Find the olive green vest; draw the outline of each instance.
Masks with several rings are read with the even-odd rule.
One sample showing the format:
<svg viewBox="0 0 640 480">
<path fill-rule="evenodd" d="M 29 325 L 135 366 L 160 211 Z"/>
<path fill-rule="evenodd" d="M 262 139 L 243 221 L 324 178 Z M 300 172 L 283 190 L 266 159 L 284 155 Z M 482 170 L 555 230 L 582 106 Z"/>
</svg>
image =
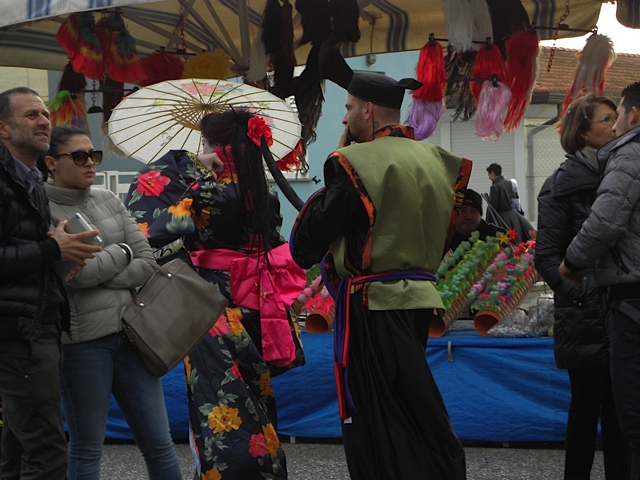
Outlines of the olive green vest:
<svg viewBox="0 0 640 480">
<path fill-rule="evenodd" d="M 460 166 L 461 158 L 437 146 L 418 142 L 409 138 L 387 136 L 365 143 L 349 146 L 339 150 L 358 174 L 367 190 L 363 193 L 370 198 L 375 208 L 372 232 L 370 273 L 378 273 L 411 270 L 420 270 L 435 273 L 440 263 L 452 210 L 454 188 Z M 403 280 L 394 282 L 372 282 L 368 287 L 368 305 L 370 310 L 399 310 L 444 307 L 433 282 L 410 280 Z M 331 246 L 337 272 L 342 277 L 353 275 L 344 267 L 345 251 L 345 241 L 342 237 Z"/>
</svg>

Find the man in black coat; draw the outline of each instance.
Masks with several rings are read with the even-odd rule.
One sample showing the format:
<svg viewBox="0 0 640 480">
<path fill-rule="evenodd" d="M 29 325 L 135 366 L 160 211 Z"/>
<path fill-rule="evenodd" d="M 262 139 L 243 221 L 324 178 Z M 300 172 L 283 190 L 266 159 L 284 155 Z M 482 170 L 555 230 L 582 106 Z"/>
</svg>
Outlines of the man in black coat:
<svg viewBox="0 0 640 480">
<path fill-rule="evenodd" d="M 36 92 L 25 87 L 19 87 L 0 93 L 0 395 L 3 411 L 2 455 L 0 462 L 0 480 L 30 479 L 64 480 L 66 476 L 67 455 L 66 440 L 61 417 L 59 375 L 61 330 L 69 320 L 69 311 L 61 280 L 52 269 L 53 262 L 60 260 L 74 261 L 80 267 L 100 249 L 82 242 L 97 234 L 97 230 L 73 235 L 65 233 L 63 221 L 49 234 L 50 219 L 48 203 L 37 161 L 48 150 L 51 125 L 48 111 Z"/>
</svg>

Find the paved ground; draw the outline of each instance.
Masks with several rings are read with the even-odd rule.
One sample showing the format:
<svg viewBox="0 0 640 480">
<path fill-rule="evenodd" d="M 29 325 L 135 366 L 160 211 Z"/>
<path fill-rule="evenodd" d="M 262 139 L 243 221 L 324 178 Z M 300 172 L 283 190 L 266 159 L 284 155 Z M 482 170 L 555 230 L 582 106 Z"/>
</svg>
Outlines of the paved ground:
<svg viewBox="0 0 640 480">
<path fill-rule="evenodd" d="M 466 446 L 468 480 L 558 480 L 563 478 L 563 450 L 558 448 L 492 448 Z M 317 443 L 283 443 L 288 465 L 289 480 L 349 480 L 341 443 Z M 144 480 L 148 478 L 141 455 L 134 444 L 107 444 L 104 451 L 101 480 Z M 187 444 L 177 444 L 176 448 L 181 462 L 184 480 L 193 480 L 192 458 Z M 603 480 L 602 452 L 597 450 L 590 480 Z"/>
</svg>

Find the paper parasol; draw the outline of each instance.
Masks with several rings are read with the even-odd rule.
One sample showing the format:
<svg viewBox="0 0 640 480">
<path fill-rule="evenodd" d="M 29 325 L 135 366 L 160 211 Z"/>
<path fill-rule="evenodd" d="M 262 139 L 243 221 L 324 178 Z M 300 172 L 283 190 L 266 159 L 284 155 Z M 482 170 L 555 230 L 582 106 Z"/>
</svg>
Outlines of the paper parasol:
<svg viewBox="0 0 640 480">
<path fill-rule="evenodd" d="M 273 144 L 269 149 L 277 161 L 294 149 L 300 139 L 301 125 L 297 114 L 285 101 L 266 91 L 246 84 L 214 79 L 180 79 L 165 81 L 139 89 L 126 97 L 114 108 L 108 123 L 108 136 L 116 148 L 126 155 L 146 163 L 156 160 L 171 149 L 200 153 L 202 149 L 202 139 L 199 127 L 200 121 L 205 114 L 231 108 L 246 108 L 261 116 L 272 130 Z"/>
</svg>

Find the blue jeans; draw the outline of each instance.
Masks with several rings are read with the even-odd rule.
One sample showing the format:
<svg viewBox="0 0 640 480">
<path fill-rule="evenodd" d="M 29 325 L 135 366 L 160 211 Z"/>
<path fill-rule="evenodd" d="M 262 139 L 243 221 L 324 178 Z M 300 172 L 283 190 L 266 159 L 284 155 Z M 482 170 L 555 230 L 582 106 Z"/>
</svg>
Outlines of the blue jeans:
<svg viewBox="0 0 640 480">
<path fill-rule="evenodd" d="M 61 371 L 61 382 L 63 410 L 69 431 L 69 455 L 68 480 L 95 480 L 100 478 L 100 461 L 105 435 L 111 392 L 116 400 L 127 421 L 133 436 L 144 457 L 150 480 L 181 480 L 181 471 L 170 432 L 161 380 L 153 376 L 147 371 L 134 348 L 121 332 L 90 341 L 63 346 L 64 359 Z"/>
</svg>

